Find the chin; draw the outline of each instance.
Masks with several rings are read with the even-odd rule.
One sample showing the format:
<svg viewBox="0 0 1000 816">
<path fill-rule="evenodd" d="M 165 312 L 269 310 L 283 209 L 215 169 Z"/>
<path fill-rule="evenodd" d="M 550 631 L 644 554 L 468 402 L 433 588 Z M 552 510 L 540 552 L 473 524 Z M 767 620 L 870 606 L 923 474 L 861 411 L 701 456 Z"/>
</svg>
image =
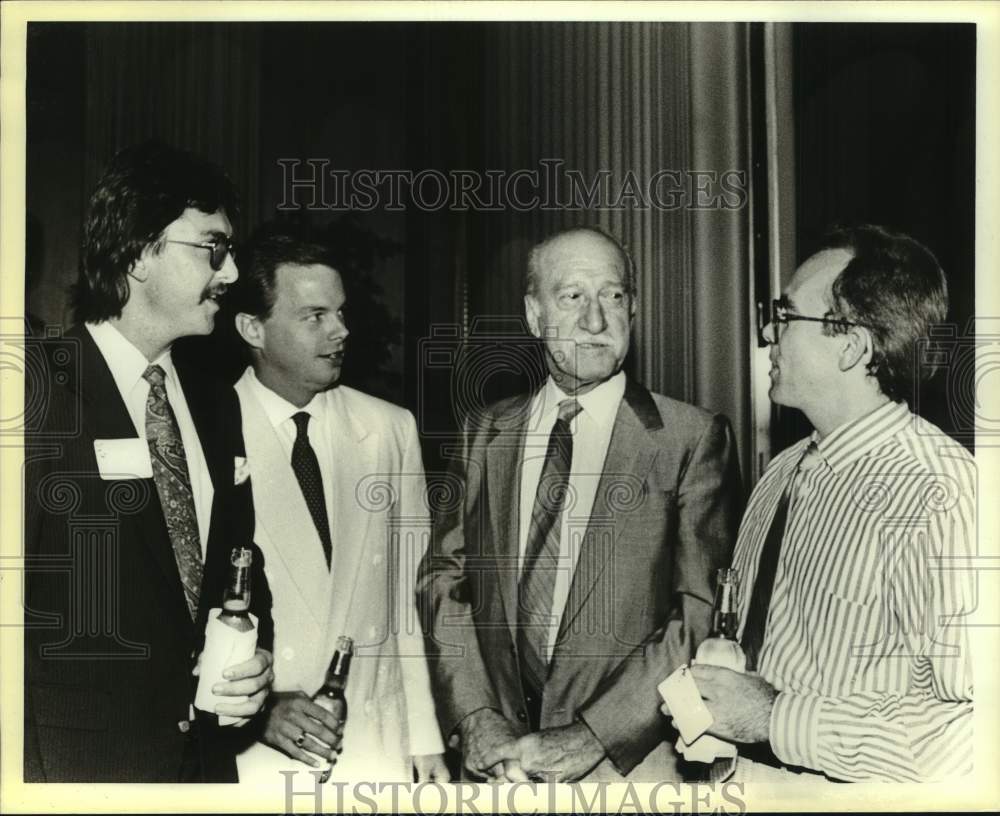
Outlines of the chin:
<svg viewBox="0 0 1000 816">
<path fill-rule="evenodd" d="M 204 320 L 200 322 L 198 326 L 193 326 L 188 333 L 191 335 L 207 335 L 212 333 L 215 323 L 215 315 L 211 314 L 206 316 Z"/>
<path fill-rule="evenodd" d="M 601 366 L 601 367 L 581 369 L 574 375 L 580 382 L 587 383 L 596 385 L 611 378 L 616 373 L 617 369 L 612 366 Z"/>
</svg>

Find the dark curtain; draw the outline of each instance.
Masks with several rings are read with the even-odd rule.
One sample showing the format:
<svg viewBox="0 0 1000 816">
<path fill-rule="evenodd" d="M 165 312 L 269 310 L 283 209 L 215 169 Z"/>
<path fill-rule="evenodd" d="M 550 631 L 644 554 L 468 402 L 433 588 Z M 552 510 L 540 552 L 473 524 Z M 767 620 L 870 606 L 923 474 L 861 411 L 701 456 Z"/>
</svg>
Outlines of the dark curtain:
<svg viewBox="0 0 1000 816">
<path fill-rule="evenodd" d="M 696 206 L 692 194 L 670 209 L 621 194 L 631 176 L 641 187 L 659 171 L 746 172 L 746 25 L 734 24 L 515 23 L 427 29 L 413 47 L 421 66 L 412 81 L 410 151 L 414 166 L 538 173 L 538 186 L 545 187 L 546 165 L 579 172 L 588 185 L 606 173 L 610 192 L 601 206 L 529 207 L 453 214 L 448 220 L 418 211 L 409 218 L 407 272 L 428 278 L 428 286 L 407 290 L 408 319 L 436 333 L 430 346 L 411 334 L 411 365 L 419 372 L 409 389 L 409 399 L 424 408 L 428 426 L 444 434 L 457 425 L 456 406 L 469 408 L 545 376 L 523 347 L 524 333 L 519 333 L 526 257 L 532 245 L 559 228 L 584 223 L 604 226 L 628 245 L 638 269 L 639 305 L 628 369 L 651 389 L 728 414 L 737 430 L 744 468 L 749 456 L 748 359 L 749 340 L 747 207 Z M 483 346 L 482 364 L 462 373 L 458 385 L 448 371 L 425 367 L 427 351 L 467 341 Z M 425 395 L 457 390 L 458 399 L 430 404 Z"/>
<path fill-rule="evenodd" d="M 159 23 L 92 23 L 86 30 L 86 90 L 84 190 L 92 190 L 109 159 L 122 148 L 148 138 L 158 138 L 180 148 L 198 152 L 225 167 L 238 186 L 242 197 L 241 216 L 234 224 L 239 234 L 245 234 L 257 212 L 260 59 L 259 30 L 257 24 Z"/>
</svg>

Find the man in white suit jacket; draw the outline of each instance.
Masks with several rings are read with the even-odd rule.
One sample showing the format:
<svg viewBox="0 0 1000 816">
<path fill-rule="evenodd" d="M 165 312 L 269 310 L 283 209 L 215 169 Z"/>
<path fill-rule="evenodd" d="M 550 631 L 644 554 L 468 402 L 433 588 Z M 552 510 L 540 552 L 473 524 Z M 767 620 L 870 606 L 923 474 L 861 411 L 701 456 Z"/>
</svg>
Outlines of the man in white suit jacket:
<svg viewBox="0 0 1000 816">
<path fill-rule="evenodd" d="M 286 783 L 279 770 L 310 770 L 326 759 L 334 761 L 332 780 L 412 781 L 448 778 L 414 601 L 415 574 L 430 532 L 422 464 L 414 419 L 407 410 L 337 384 L 348 333 L 342 312 L 345 298 L 342 281 L 326 248 L 277 234 L 261 234 L 252 245 L 241 288 L 234 293 L 237 331 L 251 349 L 252 365 L 236 383 L 256 514 L 256 535 L 273 595 L 275 682 L 269 716 L 260 741 L 238 758 L 240 779 L 254 784 Z M 354 638 L 355 653 L 346 690 L 348 713 L 345 724 L 314 702 L 340 635 Z"/>
</svg>

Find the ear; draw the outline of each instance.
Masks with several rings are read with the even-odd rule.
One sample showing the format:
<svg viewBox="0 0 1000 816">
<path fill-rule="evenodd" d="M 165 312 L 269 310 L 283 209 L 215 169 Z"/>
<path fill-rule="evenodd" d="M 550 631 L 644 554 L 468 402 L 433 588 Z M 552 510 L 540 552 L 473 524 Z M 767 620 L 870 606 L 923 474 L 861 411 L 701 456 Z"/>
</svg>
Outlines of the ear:
<svg viewBox="0 0 1000 816">
<path fill-rule="evenodd" d="M 265 337 L 265 329 L 262 322 L 255 316 L 242 312 L 235 314 L 234 322 L 236 330 L 242 339 L 253 349 L 262 349 Z"/>
<path fill-rule="evenodd" d="M 859 326 L 853 326 L 842 336 L 843 340 L 838 359 L 838 364 L 841 371 L 846 372 L 860 365 L 866 373 L 867 367 L 873 356 L 873 341 L 868 330 Z"/>
<path fill-rule="evenodd" d="M 525 312 L 528 324 L 532 335 L 539 339 L 542 336 L 540 324 L 540 320 L 541 308 L 536 297 L 530 294 L 524 295 Z"/>
<path fill-rule="evenodd" d="M 148 278 L 148 270 L 145 263 L 144 258 L 147 250 L 144 250 L 142 255 L 136 260 L 132 264 L 127 272 L 128 276 L 137 282 L 144 283 Z"/>
</svg>

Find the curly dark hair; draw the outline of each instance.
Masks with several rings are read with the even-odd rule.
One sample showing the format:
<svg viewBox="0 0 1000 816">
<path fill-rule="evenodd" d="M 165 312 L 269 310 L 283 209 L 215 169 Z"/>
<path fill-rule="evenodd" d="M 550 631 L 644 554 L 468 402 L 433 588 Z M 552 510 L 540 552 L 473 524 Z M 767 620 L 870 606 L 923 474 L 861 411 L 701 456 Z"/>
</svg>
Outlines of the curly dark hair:
<svg viewBox="0 0 1000 816">
<path fill-rule="evenodd" d="M 158 251 L 163 230 L 190 207 L 208 214 L 223 210 L 232 221 L 238 217 L 238 198 L 234 184 L 221 168 L 203 158 L 156 141 L 149 141 L 122 150 L 114 156 L 90 199 L 84 234 L 79 275 L 72 294 L 76 320 L 97 322 L 119 316 L 130 295 L 128 272 L 149 245 Z"/>
<path fill-rule="evenodd" d="M 927 337 L 932 326 L 945 320 L 948 308 L 948 296 L 945 275 L 933 253 L 921 243 L 904 234 L 890 231 L 880 226 L 866 224 L 853 226 L 837 226 L 827 233 L 817 250 L 844 248 L 854 255 L 832 284 L 832 308 L 829 316 L 871 326 L 874 349 L 868 372 L 877 378 L 881 391 L 893 401 L 910 400 L 922 375 L 926 378 L 933 374 L 933 368 L 917 364 L 917 343 Z M 847 328 L 833 324 L 825 326 L 827 332 L 843 332 Z"/>
</svg>

